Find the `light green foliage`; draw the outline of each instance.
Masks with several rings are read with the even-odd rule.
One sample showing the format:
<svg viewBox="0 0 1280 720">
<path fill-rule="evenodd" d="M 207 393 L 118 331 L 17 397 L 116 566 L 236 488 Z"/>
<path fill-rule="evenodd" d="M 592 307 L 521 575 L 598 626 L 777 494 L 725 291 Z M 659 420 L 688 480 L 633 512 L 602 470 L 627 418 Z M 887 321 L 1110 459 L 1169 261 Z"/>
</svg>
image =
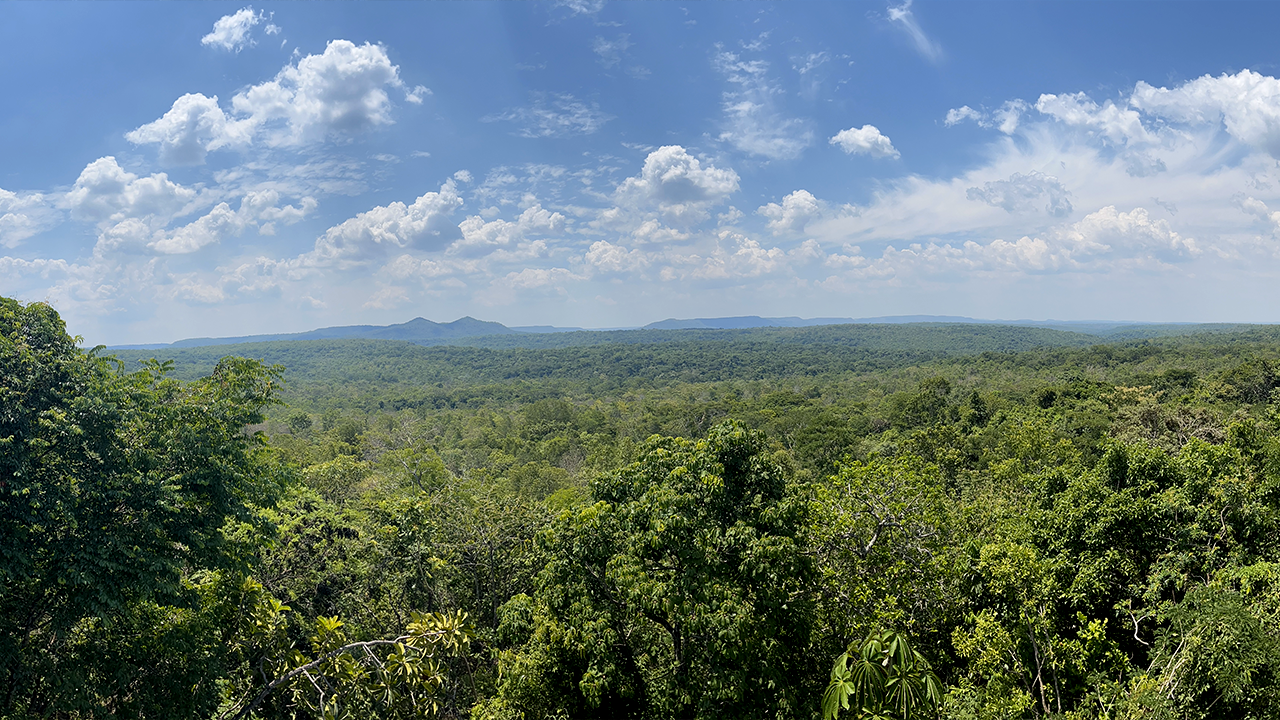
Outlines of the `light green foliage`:
<svg viewBox="0 0 1280 720">
<path fill-rule="evenodd" d="M 1033 709 L 1039 715 L 1063 712 L 1062 684 L 1069 660 L 1063 648 L 1054 578 L 1049 568 L 1034 548 L 1006 541 L 990 543 L 970 549 L 977 552 L 965 574 L 970 590 L 968 605 L 982 609 L 972 612 L 953 634 L 953 643 L 959 656 L 967 662 L 968 670 L 963 687 L 978 697 L 988 715 L 998 717 Z"/>
<path fill-rule="evenodd" d="M 1250 564 L 1276 554 L 1277 503 L 1274 478 L 1268 475 L 1275 444 L 1250 424 L 1233 426 L 1227 444 L 1216 446 L 1191 438 L 1174 457 L 1153 446 L 1106 443 L 1096 466 L 1066 474 L 1042 463 L 1037 475 L 1022 475 L 1024 519 L 988 527 L 991 535 L 970 541 L 963 573 L 969 608 L 965 622 L 953 632 L 953 645 L 968 667 L 948 703 L 955 717 L 1013 717 L 1073 712 L 1080 716 L 1123 716 L 1162 713 L 1167 717 L 1236 716 L 1265 716 L 1277 708 L 1270 690 L 1277 664 L 1274 646 L 1261 623 L 1268 616 L 1266 566 Z M 1245 602 L 1240 592 L 1247 585 L 1259 601 Z"/>
<path fill-rule="evenodd" d="M 836 659 L 822 705 L 823 720 L 835 720 L 842 710 L 851 712 L 852 717 L 867 720 L 915 720 L 935 717 L 943 697 L 943 687 L 926 658 L 912 646 L 906 634 L 887 630 L 874 632 L 859 644 L 854 643 Z"/>
<path fill-rule="evenodd" d="M 435 609 L 461 608 L 467 611 L 486 632 L 496 628 L 498 607 L 516 594 L 528 589 L 539 566 L 533 539 L 551 518 L 543 504 L 509 496 L 499 490 L 453 484 L 434 494 L 384 502 L 369 510 L 369 518 L 379 524 L 378 554 L 387 573 L 383 578 L 384 587 L 403 586 L 405 606 Z"/>
<path fill-rule="evenodd" d="M 1238 594 L 1220 587 L 1196 586 L 1180 602 L 1167 608 L 1161 615 L 1168 624 L 1159 631 L 1150 671 L 1161 695 L 1175 708 L 1213 712 L 1236 717 L 1272 717 L 1280 708 L 1280 640 L 1273 625 L 1264 624 Z"/>
<path fill-rule="evenodd" d="M 367 464 L 350 455 L 338 455 L 335 459 L 309 466 L 302 471 L 304 482 L 330 502 L 341 503 L 359 494 L 361 484 L 370 473 Z"/>
<path fill-rule="evenodd" d="M 389 471 L 392 476 L 398 480 L 396 485 L 403 488 L 411 488 L 421 492 L 429 492 L 439 489 L 450 479 L 450 474 L 435 449 L 418 444 L 403 447 L 384 453 L 380 459 L 380 465 Z"/>
<path fill-rule="evenodd" d="M 247 629 L 236 638 L 235 650 L 244 662 L 240 673 L 224 687 L 227 701 L 218 716 L 238 720 L 249 717 L 313 717 L 336 720 L 375 717 L 392 719 L 432 717 L 440 713 L 452 679 L 447 663 L 466 652 L 473 635 L 464 613 L 425 614 L 411 611 L 401 635 L 366 640 L 351 640 L 339 618 L 320 616 L 314 619 L 310 633 L 300 641 L 292 639 L 286 629 L 291 609 L 266 593 L 259 584 L 248 580 L 242 587 L 241 605 L 246 609 Z"/>
<path fill-rule="evenodd" d="M 915 632 L 937 628 L 938 614 L 947 612 L 936 593 L 946 571 L 940 563 L 943 540 L 950 528 L 942 482 L 936 467 L 925 464 L 911 455 L 894 458 L 875 457 L 845 466 L 835 475 L 814 485 L 807 542 L 818 559 L 819 609 L 837 647 L 847 644 L 850 638 L 864 637 L 875 628 L 890 625 L 910 628 Z"/>
</svg>

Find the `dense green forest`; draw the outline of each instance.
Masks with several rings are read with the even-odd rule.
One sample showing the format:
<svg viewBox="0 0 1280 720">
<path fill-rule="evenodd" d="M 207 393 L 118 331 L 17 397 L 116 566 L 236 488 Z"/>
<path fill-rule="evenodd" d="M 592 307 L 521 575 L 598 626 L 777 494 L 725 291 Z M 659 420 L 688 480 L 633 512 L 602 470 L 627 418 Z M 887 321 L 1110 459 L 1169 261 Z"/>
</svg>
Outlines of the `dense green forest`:
<svg viewBox="0 0 1280 720">
<path fill-rule="evenodd" d="M 634 332 L 610 337 L 537 338 L 543 346 L 426 347 L 391 341 L 323 340 L 107 353 L 80 349 L 52 308 L 0 299 L 0 718 L 957 718 L 1280 718 L 1280 329 L 1265 327 L 1135 329 L 1109 336 L 991 325 L 916 325 Z"/>
</svg>

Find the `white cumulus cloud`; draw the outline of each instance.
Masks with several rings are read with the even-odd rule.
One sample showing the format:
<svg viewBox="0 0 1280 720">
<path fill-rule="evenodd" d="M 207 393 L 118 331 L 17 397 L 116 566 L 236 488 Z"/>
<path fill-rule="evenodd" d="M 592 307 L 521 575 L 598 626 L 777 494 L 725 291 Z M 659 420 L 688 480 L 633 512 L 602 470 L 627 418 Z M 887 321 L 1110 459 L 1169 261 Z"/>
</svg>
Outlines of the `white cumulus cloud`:
<svg viewBox="0 0 1280 720">
<path fill-rule="evenodd" d="M 961 106 L 963 107 L 950 109 L 945 117 L 944 124 L 949 127 L 956 125 L 967 120 L 973 120 L 979 122 L 983 121 L 984 115 L 967 105 Z"/>
<path fill-rule="evenodd" d="M 236 120 L 228 117 L 219 106 L 217 97 L 208 97 L 198 93 L 182 95 L 163 116 L 126 134 L 126 139 L 135 144 L 160 144 L 160 160 L 167 165 L 191 166 L 204 163 L 207 152 L 227 147 L 244 147 L 250 143 L 254 134 L 256 123 L 250 118 Z"/>
<path fill-rule="evenodd" d="M 662 146 L 649 154 L 639 175 L 625 180 L 618 186 L 615 195 L 619 200 L 635 207 L 656 209 L 671 222 L 686 224 L 706 219 L 709 208 L 722 202 L 739 189 L 739 175 L 730 168 L 718 168 L 709 164 L 705 166 L 680 145 Z"/>
<path fill-rule="evenodd" d="M 716 244 L 712 251 L 704 255 L 694 254 L 670 257 L 668 266 L 659 274 L 664 280 L 686 279 L 710 281 L 720 284 L 740 282 L 744 279 L 755 278 L 788 268 L 786 252 L 777 247 L 765 248 L 755 239 L 730 229 L 723 229 L 717 233 Z"/>
<path fill-rule="evenodd" d="M 638 244 L 655 246 L 660 245 L 667 245 L 684 242 L 690 238 L 690 234 L 665 225 L 656 220 L 651 218 L 642 223 L 632 231 L 632 237 Z"/>
<path fill-rule="evenodd" d="M 1123 107 L 1109 100 L 1100 105 L 1081 92 L 1072 94 L 1042 94 L 1035 105 L 1036 110 L 1057 120 L 1065 125 L 1095 133 L 1115 145 L 1123 145 L 1138 142 L 1149 142 L 1153 139 L 1142 124 L 1139 113 L 1135 110 Z"/>
<path fill-rule="evenodd" d="M 328 229 L 316 242 L 314 251 L 303 256 L 303 264 L 326 265 L 362 262 L 372 256 L 390 250 L 410 248 L 440 248 L 458 236 L 458 227 L 451 220 L 452 213 L 463 204 L 452 179 L 444 183 L 438 192 L 427 192 L 408 205 L 402 202 L 395 202 L 369 210 Z"/>
<path fill-rule="evenodd" d="M 468 255 L 486 254 L 500 248 L 509 248 L 517 245 L 528 236 L 537 233 L 560 233 L 565 229 L 566 219 L 561 213 L 546 210 L 538 203 L 523 210 L 514 222 L 500 219 L 487 222 L 480 216 L 470 216 L 458 225 L 463 237 L 449 248 L 451 252 Z"/>
<path fill-rule="evenodd" d="M 265 16 L 261 13 L 255 13 L 251 7 L 246 7 L 233 14 L 224 16 L 215 22 L 213 30 L 201 39 L 201 44 L 229 51 L 238 52 L 245 47 L 253 44 L 251 33 L 253 27 L 264 20 Z"/>
<path fill-rule="evenodd" d="M 17 193 L 0 189 L 0 247 L 13 248 L 28 238 L 57 224 L 59 215 L 45 195 L 40 193 Z"/>
<path fill-rule="evenodd" d="M 1153 220 L 1146 209 L 1139 207 L 1127 212 L 1120 212 L 1113 206 L 1107 206 L 1085 217 L 1062 235 L 1063 240 L 1072 247 L 1104 250 L 1119 254 L 1139 257 L 1150 256 L 1167 262 L 1195 257 L 1202 252 L 1195 240 L 1181 235 L 1172 229 L 1166 220 Z"/>
<path fill-rule="evenodd" d="M 298 206 L 290 205 L 279 207 L 280 195 L 275 189 L 247 193 L 241 200 L 239 209 L 234 212 L 226 202 L 220 203 L 205 215 L 186 225 L 165 232 L 155 233 L 147 246 L 154 251 L 164 254 L 186 254 L 242 234 L 250 227 L 262 223 L 258 228 L 259 234 L 274 235 L 276 222 L 287 225 L 298 222 L 317 207 L 318 203 L 313 198 L 304 197 Z"/>
<path fill-rule="evenodd" d="M 1256 217 L 1270 224 L 1273 232 L 1280 232 L 1280 211 L 1271 211 L 1264 202 L 1249 196 L 1239 200 L 1239 205 L 1242 211 L 1248 214 Z"/>
<path fill-rule="evenodd" d="M 1113 206 L 1106 206 L 1074 223 L 1053 228 L 1044 233 L 1008 241 L 999 238 L 983 244 L 972 240 L 952 243 L 934 241 L 909 243 L 903 247 L 887 246 L 879 258 L 868 258 L 857 255 L 831 255 L 826 262 L 830 266 L 840 268 L 851 277 L 909 277 L 920 274 L 933 275 L 1016 274 L 1037 275 L 1064 272 L 1106 273 L 1128 268 L 1157 268 L 1194 259 L 1203 252 L 1195 241 L 1173 230 L 1166 221 L 1152 219 L 1144 207 L 1122 212 Z"/>
<path fill-rule="evenodd" d="M 184 254 L 194 252 L 208 245 L 219 242 L 225 238 L 241 235 L 247 225 L 246 218 L 231 209 L 227 203 L 223 202 L 214 207 L 209 213 L 186 225 L 164 234 L 149 243 L 149 247 L 162 254 Z"/>
<path fill-rule="evenodd" d="M 500 280 L 495 280 L 495 284 L 514 289 L 553 289 L 562 290 L 565 283 L 583 279 L 566 268 L 553 267 L 551 268 L 526 268 L 517 272 L 510 272 Z"/>
<path fill-rule="evenodd" d="M 997 128 L 1007 135 L 1015 132 L 1022 117 L 1028 109 L 1028 104 L 1020 98 L 1004 102 L 996 111 L 977 110 L 967 105 L 949 110 L 944 119 L 944 123 L 948 128 L 966 121 L 972 121 L 984 128 Z"/>
<path fill-rule="evenodd" d="M 1036 170 L 1026 174 L 1014 173 L 1006 180 L 989 181 L 980 187 L 971 187 L 966 192 L 968 199 L 984 202 L 992 206 L 1002 208 L 1010 213 L 1019 213 L 1042 209 L 1039 202 L 1044 201 L 1043 211 L 1056 217 L 1064 217 L 1072 212 L 1073 207 L 1069 199 L 1070 191 L 1055 177 L 1046 175 Z"/>
<path fill-rule="evenodd" d="M 232 97 L 234 110 L 262 124 L 281 122 L 282 126 L 267 139 L 273 144 L 292 144 L 321 139 L 331 134 L 353 133 L 393 122 L 386 87 L 404 87 L 396 65 L 391 63 L 384 48 L 367 43 L 358 46 L 347 40 L 332 40 L 321 55 L 307 55 L 295 65 L 287 66 L 272 80 L 252 87 Z"/>
<path fill-rule="evenodd" d="M 183 214 L 184 209 L 197 197 L 197 191 L 171 181 L 164 172 L 141 177 L 122 168 L 113 156 L 107 156 L 88 164 L 81 173 L 73 187 L 65 196 L 63 201 L 75 218 L 97 223 L 116 222 L 130 218 L 148 218 L 165 225 L 172 217 Z"/>
<path fill-rule="evenodd" d="M 767 218 L 767 225 L 774 234 L 780 234 L 786 232 L 802 232 L 810 221 L 821 217 L 822 211 L 821 206 L 816 197 L 806 190 L 800 189 L 784 197 L 782 203 L 769 203 L 759 208 L 757 213 Z"/>
<path fill-rule="evenodd" d="M 1231 136 L 1280 160 L 1280 80 L 1248 70 L 1244 70 L 1234 75 L 1204 76 L 1172 89 L 1158 88 L 1141 81 L 1137 83 L 1129 101 L 1133 107 L 1156 116 L 1191 125 L 1222 124 Z"/>
<path fill-rule="evenodd" d="M 242 148 L 260 140 L 271 146 L 292 146 L 320 141 L 335 136 L 347 136 L 393 123 L 388 87 L 405 90 L 408 102 L 418 103 L 430 91 L 420 85 L 408 90 L 382 47 L 370 44 L 358 45 L 346 40 L 332 40 L 321 55 L 308 55 L 281 70 L 272 80 L 249 87 L 232 98 L 230 113 L 223 110 L 216 98 L 192 93 L 180 97 L 165 115 L 126 134 L 126 139 L 136 144 L 160 144 L 162 161 L 183 165 L 201 164 L 206 152 L 226 147 Z"/>
<path fill-rule="evenodd" d="M 642 252 L 638 250 L 629 250 L 624 247 L 601 240 L 593 243 L 584 256 L 584 261 L 594 274 L 628 274 L 640 271 L 647 267 L 650 263 L 649 258 Z"/>
<path fill-rule="evenodd" d="M 841 131 L 829 139 L 829 144 L 838 145 L 848 154 L 864 154 L 879 158 L 897 158 L 901 155 L 898 150 L 894 148 L 889 138 L 881 133 L 879 129 L 872 125 L 865 125 L 860 128 L 851 128 Z"/>
<path fill-rule="evenodd" d="M 446 263 L 436 261 L 429 258 L 420 258 L 406 253 L 399 256 L 383 267 L 382 273 L 394 279 L 402 280 L 415 278 L 420 279 L 433 278 L 448 274 L 454 269 Z"/>
</svg>

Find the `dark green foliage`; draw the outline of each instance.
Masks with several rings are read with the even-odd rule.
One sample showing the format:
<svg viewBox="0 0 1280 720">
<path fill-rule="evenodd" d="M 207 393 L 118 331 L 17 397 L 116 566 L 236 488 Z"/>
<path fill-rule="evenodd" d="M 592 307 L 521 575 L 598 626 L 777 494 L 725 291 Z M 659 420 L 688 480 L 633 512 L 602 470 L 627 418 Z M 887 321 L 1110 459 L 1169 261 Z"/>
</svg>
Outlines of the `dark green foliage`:
<svg viewBox="0 0 1280 720">
<path fill-rule="evenodd" d="M 309 432 L 313 425 L 313 421 L 308 413 L 298 412 L 290 415 L 287 422 L 292 433 L 296 435 L 303 435 Z"/>
<path fill-rule="evenodd" d="M 79 350 L 52 308 L 0 300 L 0 629 L 0 715 L 68 716 L 108 704 L 117 716 L 146 716 L 171 712 L 198 713 L 216 706 L 220 698 L 214 685 L 220 641 L 215 631 L 218 600 L 201 598 L 201 572 L 242 569 L 249 548 L 228 540 L 225 527 L 255 522 L 255 508 L 271 503 L 282 484 L 266 458 L 262 436 L 243 433 L 244 427 L 262 421 L 262 409 L 272 402 L 279 372 L 252 361 L 230 358 L 220 361 L 208 378 L 185 385 L 165 377 L 166 366 L 156 362 L 133 374 L 119 373 L 111 362 Z M 191 655 L 188 661 L 169 661 L 173 652 Z"/>
<path fill-rule="evenodd" d="M 761 437 L 739 426 L 723 424 L 700 443 L 656 437 L 647 442 L 639 461 L 592 484 L 592 504 L 561 517 L 541 539 L 548 564 L 539 576 L 534 597 L 517 599 L 505 610 L 504 634 L 520 645 L 505 667 L 497 698 L 487 713 L 520 712 L 533 716 L 566 712 L 573 716 L 710 718 L 800 716 L 814 685 L 804 677 L 811 615 L 807 584 L 809 564 L 798 541 L 805 505 L 788 490 L 784 471 L 769 458 Z"/>
<path fill-rule="evenodd" d="M 1192 716 L 1213 717 L 1274 717 L 1280 705 L 1280 640 L 1273 626 L 1257 616 L 1239 594 L 1219 587 L 1198 585 L 1191 587 L 1183 599 L 1163 612 L 1161 619 L 1168 623 L 1159 631 L 1153 654 L 1152 668 L 1160 679 L 1171 706 L 1187 709 Z"/>
<path fill-rule="evenodd" d="M 1007 326 L 924 324 L 912 325 L 846 325 L 813 328 L 751 328 L 750 330 L 625 331 L 610 334 L 606 344 L 528 350 L 519 346 L 478 347 L 424 347 L 391 340 L 314 340 L 158 350 L 119 350 L 115 354 L 126 362 L 158 356 L 174 360 L 178 377 L 198 376 L 222 355 L 245 354 L 288 366 L 291 379 L 357 386 L 370 384 L 397 384 L 412 379 L 414 384 L 475 384 L 518 380 L 585 382 L 597 387 L 641 387 L 691 381 L 750 379 L 803 373 L 812 375 L 896 367 L 945 356 L 983 352 L 1014 352 L 1042 346 L 1082 346 L 1090 342 L 1089 336 L 1035 328 Z M 483 340 L 504 343 L 503 337 L 522 337 L 522 341 L 541 342 L 553 336 L 494 336 Z"/>
<path fill-rule="evenodd" d="M 923 427 L 945 422 L 954 422 L 958 417 L 958 408 L 951 402 L 952 384 L 943 377 L 934 377 L 921 382 L 915 392 L 898 395 L 892 399 L 890 409 L 893 424 L 900 429 Z"/>
<path fill-rule="evenodd" d="M 1280 386 L 1280 378 L 1275 373 L 1270 363 L 1265 360 L 1244 362 L 1222 374 L 1221 380 L 1232 398 L 1243 403 L 1257 403 L 1269 401 L 1273 390 Z"/>
</svg>

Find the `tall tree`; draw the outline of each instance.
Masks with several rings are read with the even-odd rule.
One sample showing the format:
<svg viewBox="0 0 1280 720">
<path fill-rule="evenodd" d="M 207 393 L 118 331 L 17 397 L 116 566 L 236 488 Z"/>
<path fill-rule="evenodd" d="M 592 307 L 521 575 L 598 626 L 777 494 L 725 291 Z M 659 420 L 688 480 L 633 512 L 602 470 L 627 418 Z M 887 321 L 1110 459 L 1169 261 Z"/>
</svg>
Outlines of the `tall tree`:
<svg viewBox="0 0 1280 720">
<path fill-rule="evenodd" d="M 656 436 L 648 441 L 639 461 L 593 484 L 594 504 L 565 515 L 541 538 L 548 560 L 533 598 L 518 596 L 504 607 L 504 630 L 522 645 L 505 657 L 498 698 L 481 711 L 494 716 L 521 712 L 530 717 L 559 712 L 574 717 L 758 718 L 806 715 L 820 689 L 803 685 L 818 675 L 805 671 L 811 619 L 810 563 L 797 540 L 807 505 L 788 485 L 782 467 L 772 459 L 760 435 L 734 424 L 718 425 L 703 442 Z"/>
<path fill-rule="evenodd" d="M 153 361 L 139 372 L 126 373 L 110 360 L 80 349 L 53 308 L 0 298 L 0 689 L 0 716 L 60 716 L 105 711 L 114 716 L 192 716 L 212 710 L 221 700 L 215 681 L 222 638 L 219 571 L 236 569 L 247 554 L 227 530 L 237 524 L 253 523 L 257 507 L 270 504 L 281 485 L 259 435 L 244 432 L 247 426 L 263 420 L 262 409 L 273 401 L 280 371 L 245 359 L 225 358 L 206 379 L 186 385 L 165 377 L 167 366 Z"/>
</svg>

